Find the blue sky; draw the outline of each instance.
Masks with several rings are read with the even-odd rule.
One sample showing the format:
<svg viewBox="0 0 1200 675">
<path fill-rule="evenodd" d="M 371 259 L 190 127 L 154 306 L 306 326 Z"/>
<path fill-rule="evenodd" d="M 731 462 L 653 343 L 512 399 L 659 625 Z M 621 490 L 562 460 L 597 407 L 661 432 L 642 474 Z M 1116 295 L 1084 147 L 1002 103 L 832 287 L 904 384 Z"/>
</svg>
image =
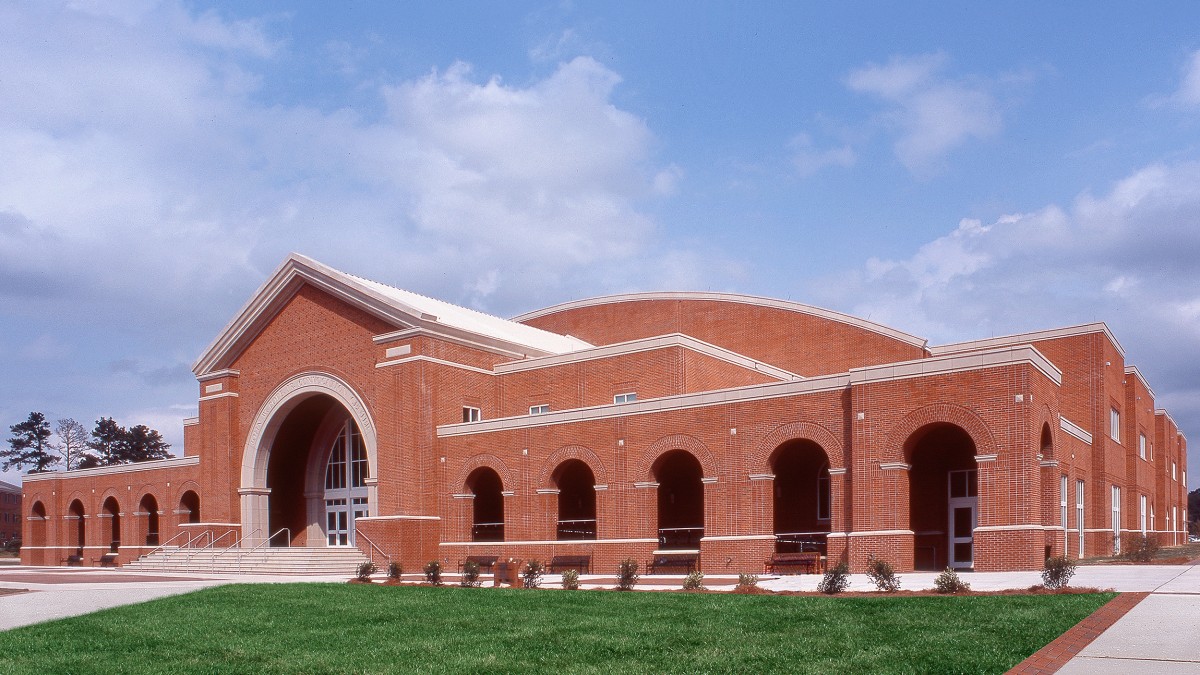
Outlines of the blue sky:
<svg viewBox="0 0 1200 675">
<path fill-rule="evenodd" d="M 340 269 L 505 316 L 580 297 L 649 289 L 725 290 L 792 299 L 871 318 L 939 343 L 1106 320 L 1186 434 L 1200 428 L 1200 7 L 1192 3 L 757 3 L 470 3 L 80 2 L 0 4 L 0 335 L 5 381 L 0 420 L 10 426 L 35 410 L 92 424 L 101 414 L 157 427 L 180 449 L 182 419 L 195 413 L 193 361 L 290 250 L 300 251 Z"/>
</svg>

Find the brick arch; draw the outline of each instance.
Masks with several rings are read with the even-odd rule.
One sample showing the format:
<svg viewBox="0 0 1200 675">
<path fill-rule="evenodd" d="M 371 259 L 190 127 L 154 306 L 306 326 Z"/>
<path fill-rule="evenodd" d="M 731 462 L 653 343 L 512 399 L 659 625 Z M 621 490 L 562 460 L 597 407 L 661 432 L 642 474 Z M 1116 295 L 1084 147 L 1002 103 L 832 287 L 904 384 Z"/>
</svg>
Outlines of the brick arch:
<svg viewBox="0 0 1200 675">
<path fill-rule="evenodd" d="M 96 514 L 102 513 L 106 501 L 110 496 L 114 499 L 118 507 L 120 513 L 131 513 L 124 502 L 128 501 L 128 497 L 131 493 L 128 490 L 124 499 L 116 488 L 108 488 L 102 492 L 96 500 Z"/>
<path fill-rule="evenodd" d="M 134 503 L 134 510 L 138 509 L 146 495 L 152 496 L 158 505 L 160 511 L 164 510 L 164 501 L 161 496 L 163 491 L 157 486 L 153 484 L 145 484 L 136 491 L 131 494 L 138 496 Z"/>
<path fill-rule="evenodd" d="M 1057 422 L 1057 416 L 1048 405 L 1044 404 L 1041 407 L 1041 414 L 1038 419 L 1035 434 L 1037 446 L 1037 452 L 1041 453 L 1041 431 L 1044 426 L 1049 426 L 1051 437 L 1051 452 L 1047 455 L 1043 455 L 1043 460 L 1050 460 L 1057 459 L 1060 442 L 1059 436 L 1060 428 Z"/>
<path fill-rule="evenodd" d="M 703 443 L 694 437 L 684 434 L 678 434 L 661 438 L 650 446 L 641 456 L 632 474 L 635 480 L 653 480 L 652 467 L 655 461 L 664 454 L 673 450 L 685 450 L 692 454 L 701 464 L 703 476 L 708 477 L 716 476 L 717 464 L 711 453 Z"/>
<path fill-rule="evenodd" d="M 89 503 L 89 496 L 79 490 L 75 490 L 64 500 L 65 510 L 63 515 L 67 515 L 70 509 L 70 505 L 75 501 L 79 501 L 83 507 L 85 515 L 94 515 L 95 511 Z"/>
<path fill-rule="evenodd" d="M 809 440 L 819 445 L 826 454 L 831 468 L 844 468 L 845 464 L 843 444 L 837 436 L 821 425 L 810 422 L 793 422 L 778 426 L 759 441 L 750 457 L 748 464 L 752 473 L 771 473 L 770 457 L 778 447 L 789 441 L 798 440 Z"/>
<path fill-rule="evenodd" d="M 454 484 L 458 490 L 466 490 L 466 480 L 474 470 L 483 467 L 494 469 L 500 477 L 504 491 L 513 491 L 517 483 L 516 477 L 503 461 L 497 456 L 490 454 L 480 454 L 468 458 L 460 472 Z"/>
<path fill-rule="evenodd" d="M 539 474 L 537 486 L 542 487 L 550 487 L 550 482 L 553 472 L 563 462 L 570 459 L 578 459 L 588 465 L 592 472 L 597 485 L 608 485 L 608 476 L 606 468 L 598 456 L 590 449 L 584 446 L 574 445 L 568 445 L 555 450 L 543 463 Z"/>
<path fill-rule="evenodd" d="M 962 406 L 941 403 L 922 407 L 911 412 L 893 426 L 889 433 L 887 446 L 880 460 L 888 462 L 907 462 L 904 447 L 908 439 L 917 431 L 927 425 L 937 423 L 948 423 L 956 425 L 968 434 L 975 446 L 975 455 L 997 454 L 997 449 L 993 436 L 985 423 L 972 411 Z"/>
<path fill-rule="evenodd" d="M 194 492 L 201 501 L 201 506 L 203 509 L 203 496 L 199 484 L 194 480 L 189 479 L 185 481 L 176 488 L 168 507 L 172 510 L 178 509 L 180 503 L 184 494 L 190 491 Z"/>
</svg>

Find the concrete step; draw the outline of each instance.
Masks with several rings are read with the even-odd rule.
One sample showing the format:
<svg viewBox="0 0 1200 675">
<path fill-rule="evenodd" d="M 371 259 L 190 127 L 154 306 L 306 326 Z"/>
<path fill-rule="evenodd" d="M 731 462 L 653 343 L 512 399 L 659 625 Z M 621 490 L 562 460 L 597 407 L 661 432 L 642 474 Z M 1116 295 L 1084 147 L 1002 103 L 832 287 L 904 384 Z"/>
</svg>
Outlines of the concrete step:
<svg viewBox="0 0 1200 675">
<path fill-rule="evenodd" d="M 130 562 L 123 566 L 126 570 L 166 572 L 194 572 L 216 574 L 353 575 L 358 565 L 368 559 L 357 549 L 298 548 L 273 548 L 241 553 L 233 549 L 198 551 L 164 549 Z"/>
</svg>

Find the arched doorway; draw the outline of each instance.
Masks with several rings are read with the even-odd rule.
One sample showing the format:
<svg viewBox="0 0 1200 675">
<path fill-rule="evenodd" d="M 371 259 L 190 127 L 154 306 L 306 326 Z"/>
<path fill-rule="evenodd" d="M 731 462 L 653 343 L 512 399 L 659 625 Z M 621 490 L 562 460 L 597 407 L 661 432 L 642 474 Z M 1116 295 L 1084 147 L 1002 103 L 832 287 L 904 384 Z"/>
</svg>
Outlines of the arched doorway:
<svg viewBox="0 0 1200 675">
<path fill-rule="evenodd" d="M 115 497 L 110 496 L 103 502 L 101 516 L 109 520 L 110 524 L 110 535 L 109 552 L 117 552 L 121 544 L 121 515 L 119 505 Z"/>
<path fill-rule="evenodd" d="M 343 380 L 324 373 L 306 373 L 292 377 L 278 387 L 258 411 L 244 447 L 242 473 L 242 526 L 244 541 L 258 544 L 268 536 L 273 546 L 349 546 L 355 544 L 354 519 L 372 514 L 376 500 L 376 431 L 363 400 Z"/>
<path fill-rule="evenodd" d="M 74 521 L 74 545 L 76 549 L 75 555 L 82 556 L 86 542 L 86 527 L 85 510 L 81 501 L 77 499 L 72 501 L 68 509 L 67 519 Z"/>
<path fill-rule="evenodd" d="M 151 547 L 159 546 L 159 514 L 158 503 L 155 497 L 151 494 L 147 493 L 142 498 L 139 504 L 138 513 L 139 517 L 144 519 L 142 526 L 142 535 L 146 546 Z"/>
<path fill-rule="evenodd" d="M 704 531 L 704 500 L 701 463 L 690 453 L 683 450 L 672 450 L 659 457 L 651 468 L 657 484 L 657 513 L 659 544 L 661 549 L 684 550 L 698 550 Z"/>
<path fill-rule="evenodd" d="M 781 553 L 814 552 L 825 554 L 827 536 L 831 528 L 831 497 L 828 459 L 824 450 L 812 440 L 792 440 L 778 447 L 771 456 L 770 463 L 775 478 L 773 499 L 774 511 L 773 523 L 776 540 L 776 551 Z"/>
<path fill-rule="evenodd" d="M 479 542 L 504 541 L 504 517 L 503 488 L 501 479 L 496 471 L 488 467 L 480 467 L 471 472 L 466 481 L 466 488 L 473 495 L 472 506 L 472 517 L 471 540 Z"/>
<path fill-rule="evenodd" d="M 978 521 L 978 486 L 975 444 L 969 434 L 958 426 L 947 423 L 935 423 L 918 429 L 905 443 L 905 454 L 911 467 L 909 473 L 910 527 L 914 533 L 914 564 L 917 569 L 938 570 L 946 568 L 968 569 L 974 566 L 973 532 Z"/>
<path fill-rule="evenodd" d="M 563 462 L 555 469 L 552 478 L 558 490 L 558 511 L 557 540 L 594 540 L 597 536 L 595 478 L 591 468 L 584 462 L 578 459 L 570 459 Z"/>
<path fill-rule="evenodd" d="M 180 520 L 184 523 L 193 524 L 201 522 L 200 500 L 197 493 L 191 490 L 184 492 L 180 499 L 178 513 L 182 516 Z"/>
<path fill-rule="evenodd" d="M 28 545 L 33 552 L 32 560 L 34 564 L 44 564 L 47 557 L 45 548 L 47 544 L 47 513 L 44 505 L 40 500 L 34 502 L 30 512 L 30 534 Z"/>
</svg>

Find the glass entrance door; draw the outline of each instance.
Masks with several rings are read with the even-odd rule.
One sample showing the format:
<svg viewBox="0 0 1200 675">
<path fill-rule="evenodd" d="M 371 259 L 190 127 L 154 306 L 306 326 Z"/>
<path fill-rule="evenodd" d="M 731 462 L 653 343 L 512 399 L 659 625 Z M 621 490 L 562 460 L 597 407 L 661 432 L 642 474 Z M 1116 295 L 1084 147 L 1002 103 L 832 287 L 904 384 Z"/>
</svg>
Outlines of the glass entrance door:
<svg viewBox="0 0 1200 675">
<path fill-rule="evenodd" d="M 978 502 L 975 470 L 949 471 L 948 530 L 948 564 L 952 569 L 973 568 L 973 532 L 977 524 L 977 510 Z"/>
<path fill-rule="evenodd" d="M 370 515 L 366 482 L 368 475 L 368 461 L 359 430 L 353 421 L 347 421 L 332 444 L 326 469 L 324 497 L 326 517 L 327 546 L 355 546 L 355 519 Z"/>
</svg>

